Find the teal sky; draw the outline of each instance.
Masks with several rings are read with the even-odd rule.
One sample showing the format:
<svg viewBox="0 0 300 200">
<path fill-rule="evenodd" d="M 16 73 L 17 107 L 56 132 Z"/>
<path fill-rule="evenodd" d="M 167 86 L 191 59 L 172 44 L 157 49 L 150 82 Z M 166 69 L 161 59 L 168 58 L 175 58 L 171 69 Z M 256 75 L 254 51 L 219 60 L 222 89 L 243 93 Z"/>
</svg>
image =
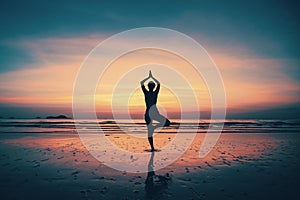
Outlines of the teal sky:
<svg viewBox="0 0 300 200">
<path fill-rule="evenodd" d="M 298 48 L 300 43 L 299 36 L 299 1 L 242 1 L 225 1 L 181 1 L 177 2 L 169 1 L 76 1 L 1 1 L 0 23 L 1 27 L 0 38 L 1 71 L 7 71 L 17 67 L 22 67 L 22 63 L 33 59 L 24 52 L 7 44 L 7 41 L 60 36 L 64 37 L 75 36 L 98 32 L 111 34 L 133 28 L 147 26 L 159 26 L 174 29 L 192 35 L 198 34 L 213 42 L 225 45 L 242 45 L 253 49 L 253 53 L 263 57 L 299 58 L 300 54 Z"/>
<path fill-rule="evenodd" d="M 180 1 L 72 1 L 32 1 L 1 1 L 0 6 L 0 75 L 25 68 L 36 62 L 36 57 L 17 43 L 25 41 L 33 41 L 38 39 L 83 37 L 93 34 L 101 34 L 107 36 L 133 28 L 151 26 L 170 28 L 184 33 L 191 36 L 201 43 L 209 51 L 215 51 L 215 46 L 222 47 L 219 51 L 228 55 L 235 55 L 234 49 L 247 49 L 246 58 L 278 59 L 286 61 L 280 72 L 285 74 L 297 85 L 300 81 L 299 65 L 300 55 L 299 46 L 300 42 L 299 35 L 300 20 L 299 13 L 300 2 L 296 1 Z M 7 102 L 2 102 L 2 107 L 7 107 Z M 0 95 L 8 92 L 1 89 Z M 300 106 L 295 100 L 292 105 Z M 299 97 L 299 89 L 295 92 Z M 255 73 L 249 76 L 256 76 Z"/>
</svg>

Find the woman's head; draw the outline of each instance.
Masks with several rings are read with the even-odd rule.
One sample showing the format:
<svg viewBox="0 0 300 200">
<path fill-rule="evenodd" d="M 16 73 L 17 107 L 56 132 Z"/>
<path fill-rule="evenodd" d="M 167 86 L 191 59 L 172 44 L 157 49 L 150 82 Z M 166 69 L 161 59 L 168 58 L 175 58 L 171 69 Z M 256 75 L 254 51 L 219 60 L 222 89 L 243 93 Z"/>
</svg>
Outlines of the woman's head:
<svg viewBox="0 0 300 200">
<path fill-rule="evenodd" d="M 155 83 L 152 81 L 151 80 L 148 84 L 149 91 L 153 91 L 155 87 Z"/>
</svg>

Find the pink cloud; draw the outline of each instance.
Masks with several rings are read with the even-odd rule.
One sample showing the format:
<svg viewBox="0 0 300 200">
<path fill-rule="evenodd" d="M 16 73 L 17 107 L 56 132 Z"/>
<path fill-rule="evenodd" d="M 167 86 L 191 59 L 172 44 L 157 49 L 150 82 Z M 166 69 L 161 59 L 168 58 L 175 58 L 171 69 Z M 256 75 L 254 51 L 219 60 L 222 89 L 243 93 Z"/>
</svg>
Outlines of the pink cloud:
<svg viewBox="0 0 300 200">
<path fill-rule="evenodd" d="M 10 72 L 0 74 L 0 102 L 5 103 L 10 103 L 44 105 L 70 105 L 72 98 L 73 83 L 82 62 L 89 52 L 100 42 L 106 38 L 102 35 L 92 35 L 87 37 L 69 38 L 50 38 L 19 42 L 11 45 L 18 45 L 22 48 L 30 53 L 35 59 L 34 63 L 25 64 L 26 68 Z M 228 107 L 232 108 L 239 107 L 245 107 L 258 104 L 263 105 L 293 103 L 299 100 L 300 89 L 297 82 L 283 72 L 283 68 L 292 60 L 284 59 L 265 59 L 256 57 L 252 55 L 247 56 L 248 50 L 240 47 L 232 48 L 229 52 L 216 45 L 210 46 L 210 54 L 220 69 L 226 89 L 228 101 Z M 196 83 L 193 83 L 196 90 L 200 90 Z M 209 97 L 199 96 L 201 102 L 202 100 Z M 195 79 L 190 74 L 191 82 Z M 127 41 L 119 45 L 126 45 Z M 161 55 L 153 53 L 157 57 Z M 169 59 L 167 56 L 163 59 Z"/>
</svg>

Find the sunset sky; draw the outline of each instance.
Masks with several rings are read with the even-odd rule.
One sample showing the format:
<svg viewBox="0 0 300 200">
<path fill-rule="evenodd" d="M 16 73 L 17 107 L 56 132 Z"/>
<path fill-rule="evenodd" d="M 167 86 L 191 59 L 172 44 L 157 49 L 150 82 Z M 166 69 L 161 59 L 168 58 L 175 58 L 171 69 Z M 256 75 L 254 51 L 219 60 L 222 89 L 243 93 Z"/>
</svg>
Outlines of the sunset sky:
<svg viewBox="0 0 300 200">
<path fill-rule="evenodd" d="M 239 3 L 239 1 L 208 1 L 147 1 L 108 1 L 104 3 L 100 1 L 56 1 L 0 1 L 0 117 L 22 117 L 26 118 L 59 114 L 72 115 L 72 95 L 74 80 L 82 62 L 92 49 L 102 41 L 112 35 L 129 29 L 141 27 L 163 27 L 179 31 L 193 38 L 205 48 L 218 67 L 224 82 L 227 98 L 227 113 L 229 118 L 299 118 L 300 108 L 300 71 L 299 30 L 300 24 L 298 10 L 300 4 L 296 1 L 251 1 Z M 209 94 L 201 77 L 197 77 L 184 61 L 164 52 L 148 50 L 127 55 L 112 65 L 110 69 L 106 71 L 106 78 L 101 79 L 95 96 L 96 100 L 96 106 L 99 112 L 109 112 L 111 93 L 114 88 L 111 84 L 117 73 L 123 73 L 146 60 L 166 64 L 186 74 L 193 88 L 196 92 L 202 111 L 206 112 L 210 110 L 210 103 Z M 142 74 L 136 73 L 137 82 L 128 85 L 133 92 L 129 102 L 131 113 L 142 114 L 144 108 L 142 92 L 138 89 L 140 80 L 147 76 L 147 71 L 151 68 L 164 87 L 164 71 L 153 65 L 141 69 Z M 169 113 L 176 112 L 179 104 L 174 94 L 165 86 L 161 91 L 159 102 Z M 189 95 L 183 103 L 189 104 Z M 117 70 L 120 65 L 123 71 Z M 124 46 L 129 41 L 124 41 Z"/>
</svg>

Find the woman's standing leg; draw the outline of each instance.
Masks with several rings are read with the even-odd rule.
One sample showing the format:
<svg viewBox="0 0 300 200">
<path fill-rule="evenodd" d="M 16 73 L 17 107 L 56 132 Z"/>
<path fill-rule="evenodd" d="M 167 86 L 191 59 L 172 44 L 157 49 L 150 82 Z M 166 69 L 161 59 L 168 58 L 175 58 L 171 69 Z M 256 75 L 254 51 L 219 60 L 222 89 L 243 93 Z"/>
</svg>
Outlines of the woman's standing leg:
<svg viewBox="0 0 300 200">
<path fill-rule="evenodd" d="M 149 113 L 150 112 L 146 111 L 145 116 L 145 121 L 147 126 L 148 134 L 148 141 L 151 147 L 151 151 L 154 151 L 155 150 L 153 140 L 154 126 L 153 128 L 151 117 L 150 119 Z"/>
</svg>

